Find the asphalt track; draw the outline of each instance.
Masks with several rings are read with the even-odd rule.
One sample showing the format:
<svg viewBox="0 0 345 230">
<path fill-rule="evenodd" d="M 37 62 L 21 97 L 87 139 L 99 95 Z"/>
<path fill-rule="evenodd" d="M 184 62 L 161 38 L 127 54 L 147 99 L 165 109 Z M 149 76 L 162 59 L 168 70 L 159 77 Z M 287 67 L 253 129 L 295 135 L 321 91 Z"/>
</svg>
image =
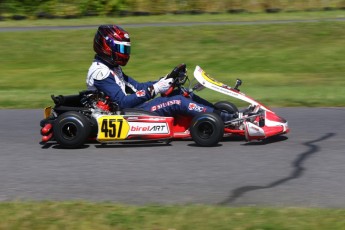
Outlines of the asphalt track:
<svg viewBox="0 0 345 230">
<path fill-rule="evenodd" d="M 55 145 L 40 145 L 39 122 L 44 113 L 40 110 L 0 110 L 0 201 L 17 200 L 74 200 L 107 201 L 130 204 L 185 204 L 194 203 L 239 206 L 237 205 L 327 207 L 345 207 L 345 124 L 345 108 L 276 108 L 272 109 L 288 120 L 291 128 L 291 134 L 266 142 L 247 143 L 240 139 L 228 139 L 221 142 L 218 146 L 210 148 L 198 147 L 191 141 L 174 141 L 168 145 L 151 143 L 127 145 L 119 144 L 102 146 L 96 143 L 85 145 L 82 149 L 70 150 L 62 149 Z"/>
</svg>

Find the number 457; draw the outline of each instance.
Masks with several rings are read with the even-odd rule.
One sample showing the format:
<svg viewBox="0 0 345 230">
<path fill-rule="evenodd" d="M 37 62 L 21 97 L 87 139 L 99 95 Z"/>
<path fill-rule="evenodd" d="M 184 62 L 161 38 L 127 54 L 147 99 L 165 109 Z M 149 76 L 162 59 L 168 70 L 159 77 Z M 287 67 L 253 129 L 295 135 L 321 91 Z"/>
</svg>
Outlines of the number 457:
<svg viewBox="0 0 345 230">
<path fill-rule="evenodd" d="M 105 119 L 102 121 L 101 128 L 101 132 L 103 132 L 106 139 L 107 138 L 120 138 L 121 133 L 122 129 L 123 119 Z"/>
</svg>

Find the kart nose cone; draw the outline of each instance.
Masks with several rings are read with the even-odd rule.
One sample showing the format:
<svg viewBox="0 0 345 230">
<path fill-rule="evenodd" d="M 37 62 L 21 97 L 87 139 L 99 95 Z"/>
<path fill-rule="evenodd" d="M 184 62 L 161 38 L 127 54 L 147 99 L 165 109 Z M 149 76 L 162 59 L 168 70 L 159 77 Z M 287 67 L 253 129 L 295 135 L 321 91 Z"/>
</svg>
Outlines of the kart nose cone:
<svg viewBox="0 0 345 230">
<path fill-rule="evenodd" d="M 248 141 L 255 140 L 261 140 L 274 136 L 288 133 L 290 130 L 288 126 L 288 121 L 281 117 L 280 117 L 273 112 L 269 111 L 265 111 L 264 122 L 264 124 L 261 128 L 260 126 L 250 122 L 245 122 L 245 136 Z"/>
</svg>

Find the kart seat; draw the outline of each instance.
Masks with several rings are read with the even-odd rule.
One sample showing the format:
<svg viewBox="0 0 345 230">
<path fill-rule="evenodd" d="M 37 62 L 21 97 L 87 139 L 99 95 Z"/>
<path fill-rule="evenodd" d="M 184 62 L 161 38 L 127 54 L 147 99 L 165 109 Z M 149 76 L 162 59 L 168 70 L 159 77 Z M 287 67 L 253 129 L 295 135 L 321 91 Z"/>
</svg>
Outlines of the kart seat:
<svg viewBox="0 0 345 230">
<path fill-rule="evenodd" d="M 78 95 L 71 95 L 65 96 L 61 95 L 57 96 L 51 95 L 51 97 L 56 106 L 63 106 L 82 107 L 82 104 L 80 102 L 81 98 L 80 94 L 76 94 Z"/>
</svg>

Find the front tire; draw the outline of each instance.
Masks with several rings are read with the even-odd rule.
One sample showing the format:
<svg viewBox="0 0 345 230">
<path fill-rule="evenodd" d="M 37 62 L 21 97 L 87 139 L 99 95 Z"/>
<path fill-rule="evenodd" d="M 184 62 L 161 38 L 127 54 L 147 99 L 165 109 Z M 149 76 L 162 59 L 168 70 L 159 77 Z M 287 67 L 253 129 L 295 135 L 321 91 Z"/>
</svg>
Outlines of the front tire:
<svg viewBox="0 0 345 230">
<path fill-rule="evenodd" d="M 204 113 L 198 115 L 194 117 L 191 123 L 190 130 L 191 136 L 197 145 L 208 147 L 217 145 L 220 140 L 222 139 L 224 132 L 224 124 L 220 116 L 214 113 Z"/>
<path fill-rule="evenodd" d="M 53 126 L 53 131 L 54 137 L 58 144 L 59 144 L 64 148 L 78 148 L 82 146 L 86 142 L 91 130 L 90 123 L 86 117 L 80 113 L 74 111 L 70 111 L 62 114 L 56 120 Z"/>
<path fill-rule="evenodd" d="M 230 102 L 226 101 L 221 101 L 216 103 L 215 102 L 214 106 L 217 110 L 224 111 L 229 112 L 227 113 L 233 114 L 239 112 L 239 111 L 236 105 Z"/>
</svg>

